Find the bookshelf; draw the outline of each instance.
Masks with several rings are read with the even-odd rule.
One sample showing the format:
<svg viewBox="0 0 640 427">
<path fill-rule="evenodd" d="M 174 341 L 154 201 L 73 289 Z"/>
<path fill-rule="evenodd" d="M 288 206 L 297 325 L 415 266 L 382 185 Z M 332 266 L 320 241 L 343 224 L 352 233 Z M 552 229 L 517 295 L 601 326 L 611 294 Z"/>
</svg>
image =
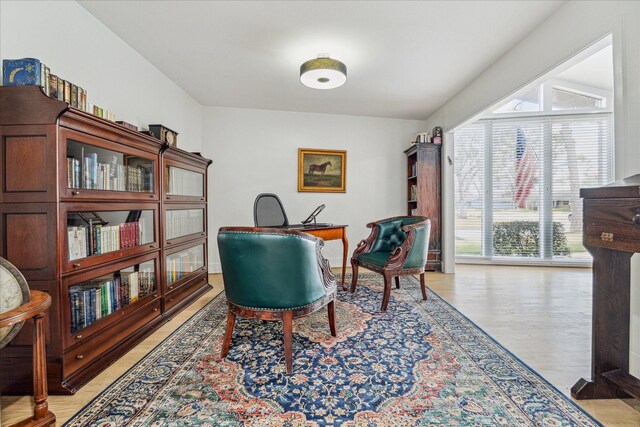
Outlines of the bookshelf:
<svg viewBox="0 0 640 427">
<path fill-rule="evenodd" d="M 211 161 L 193 153 L 169 146 L 154 138 L 70 107 L 67 103 L 49 98 L 36 86 L 0 87 L 0 255 L 15 264 L 25 276 L 31 288 L 49 293 L 53 301 L 46 320 L 48 388 L 51 394 L 72 394 L 174 315 L 209 289 L 207 277 L 207 169 Z M 5 395 L 32 393 L 31 330 L 26 326 L 0 354 L 0 392 Z"/>
<path fill-rule="evenodd" d="M 428 258 L 425 270 L 432 271 L 441 271 L 441 148 L 441 144 L 422 143 L 413 145 L 403 152 L 407 155 L 407 178 L 406 183 L 407 215 L 415 215 L 428 217 L 431 222 L 431 231 Z"/>
<path fill-rule="evenodd" d="M 163 153 L 161 168 L 163 172 L 162 188 L 163 248 L 163 312 L 169 315 L 181 309 L 191 301 L 193 293 L 207 283 L 207 242 L 206 238 L 207 222 L 207 179 L 206 172 L 210 161 L 197 154 L 185 152 L 169 146 Z"/>
</svg>

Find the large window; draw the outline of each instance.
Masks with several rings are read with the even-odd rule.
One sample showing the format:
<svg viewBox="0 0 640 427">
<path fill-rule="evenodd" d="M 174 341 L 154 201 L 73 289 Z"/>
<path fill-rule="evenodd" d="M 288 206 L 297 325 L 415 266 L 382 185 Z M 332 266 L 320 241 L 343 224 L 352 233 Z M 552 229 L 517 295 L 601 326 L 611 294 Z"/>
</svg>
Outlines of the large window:
<svg viewBox="0 0 640 427">
<path fill-rule="evenodd" d="M 455 163 L 456 255 L 458 261 L 471 260 L 498 261 L 575 262 L 591 259 L 582 244 L 582 204 L 579 194 L 580 188 L 600 186 L 612 181 L 613 172 L 613 125 L 611 91 L 574 84 L 565 80 L 554 79 L 524 90 L 485 114 L 483 118 L 455 132 Z M 572 75 L 570 70 L 563 75 Z"/>
</svg>

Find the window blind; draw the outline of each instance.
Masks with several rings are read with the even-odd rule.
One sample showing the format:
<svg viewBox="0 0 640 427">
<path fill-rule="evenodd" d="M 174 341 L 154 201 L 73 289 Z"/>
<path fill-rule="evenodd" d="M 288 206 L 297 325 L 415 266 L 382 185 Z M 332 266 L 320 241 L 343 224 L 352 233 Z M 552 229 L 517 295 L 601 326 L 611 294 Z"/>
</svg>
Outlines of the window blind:
<svg viewBox="0 0 640 427">
<path fill-rule="evenodd" d="M 582 204 L 579 195 L 580 188 L 604 185 L 611 180 L 613 163 L 612 115 L 608 113 L 587 114 L 482 120 L 457 131 L 455 135 L 455 161 L 456 254 L 465 256 L 510 257 L 525 259 L 561 260 L 582 259 L 591 257 L 581 245 Z"/>
</svg>

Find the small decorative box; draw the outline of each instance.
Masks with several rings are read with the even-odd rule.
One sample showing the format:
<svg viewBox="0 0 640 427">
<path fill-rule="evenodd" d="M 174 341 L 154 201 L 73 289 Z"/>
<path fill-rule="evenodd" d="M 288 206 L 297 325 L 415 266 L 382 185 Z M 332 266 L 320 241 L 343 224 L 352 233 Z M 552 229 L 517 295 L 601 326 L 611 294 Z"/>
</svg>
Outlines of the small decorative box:
<svg viewBox="0 0 640 427">
<path fill-rule="evenodd" d="M 44 82 L 42 81 L 41 64 L 39 60 L 34 58 L 25 58 L 12 60 L 7 59 L 3 60 L 3 86 L 28 85 L 33 85 L 44 86 Z"/>
<path fill-rule="evenodd" d="M 178 133 L 160 124 L 149 124 L 149 132 L 156 138 L 162 141 L 167 143 L 171 146 L 176 147 L 177 145 L 177 137 Z"/>
</svg>

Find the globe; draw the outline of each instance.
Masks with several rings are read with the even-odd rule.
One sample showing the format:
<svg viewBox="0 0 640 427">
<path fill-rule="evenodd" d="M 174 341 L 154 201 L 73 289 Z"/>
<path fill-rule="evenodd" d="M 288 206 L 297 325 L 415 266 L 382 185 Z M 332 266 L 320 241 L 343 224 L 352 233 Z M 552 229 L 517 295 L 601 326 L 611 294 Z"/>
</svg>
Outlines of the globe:
<svg viewBox="0 0 640 427">
<path fill-rule="evenodd" d="M 0 314 L 5 313 L 14 309 L 31 300 L 28 285 L 22 274 L 18 271 L 16 267 L 4 258 L 0 258 Z M 24 321 L 0 329 L 0 349 L 7 345 L 21 329 Z"/>
</svg>

